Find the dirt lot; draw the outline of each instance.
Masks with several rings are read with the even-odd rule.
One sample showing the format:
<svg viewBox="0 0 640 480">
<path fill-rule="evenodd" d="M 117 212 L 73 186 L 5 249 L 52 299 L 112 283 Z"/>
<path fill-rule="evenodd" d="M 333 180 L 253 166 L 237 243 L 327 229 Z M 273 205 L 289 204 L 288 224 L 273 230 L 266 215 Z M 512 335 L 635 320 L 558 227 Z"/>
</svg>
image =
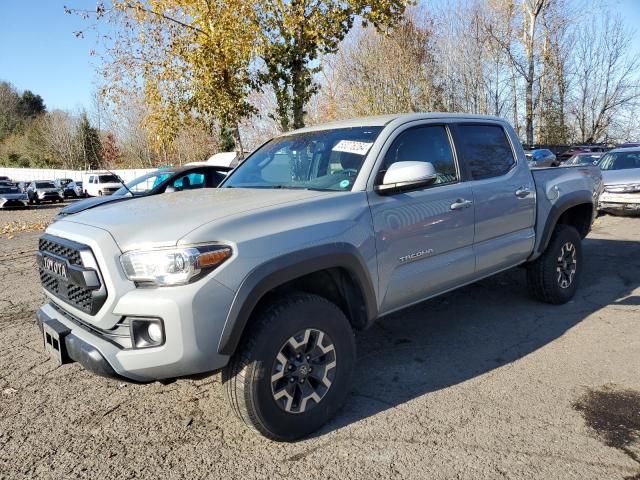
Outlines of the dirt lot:
<svg viewBox="0 0 640 480">
<path fill-rule="evenodd" d="M 38 329 L 33 325 L 34 311 L 43 302 L 33 259 L 39 233 L 25 230 L 0 237 L 0 478 L 183 478 L 187 477 L 264 478 L 439 478 L 640 479 L 640 219 L 601 217 L 585 243 L 586 272 L 579 294 L 571 303 L 558 307 L 536 303 L 526 296 L 523 270 L 517 269 L 425 303 L 382 320 L 371 330 L 358 335 L 359 358 L 352 392 L 345 408 L 333 422 L 312 438 L 293 444 L 277 444 L 254 435 L 232 416 L 224 400 L 219 375 L 198 381 L 184 380 L 168 385 L 133 386 L 91 376 L 76 364 L 56 368 L 43 354 Z M 6 224 L 36 225 L 55 214 L 57 207 L 18 212 L 0 212 L 0 233 Z"/>
</svg>

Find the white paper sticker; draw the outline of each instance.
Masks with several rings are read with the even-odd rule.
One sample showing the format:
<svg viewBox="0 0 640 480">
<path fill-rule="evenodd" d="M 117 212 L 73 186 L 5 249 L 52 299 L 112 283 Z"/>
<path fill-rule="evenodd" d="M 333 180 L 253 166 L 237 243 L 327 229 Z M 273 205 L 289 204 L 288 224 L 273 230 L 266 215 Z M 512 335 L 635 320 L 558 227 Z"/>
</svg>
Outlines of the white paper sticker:
<svg viewBox="0 0 640 480">
<path fill-rule="evenodd" d="M 359 155 L 366 155 L 371 146 L 372 146 L 373 142 L 366 142 L 347 140 L 340 140 L 332 149 L 333 151 L 351 153 Z"/>
</svg>

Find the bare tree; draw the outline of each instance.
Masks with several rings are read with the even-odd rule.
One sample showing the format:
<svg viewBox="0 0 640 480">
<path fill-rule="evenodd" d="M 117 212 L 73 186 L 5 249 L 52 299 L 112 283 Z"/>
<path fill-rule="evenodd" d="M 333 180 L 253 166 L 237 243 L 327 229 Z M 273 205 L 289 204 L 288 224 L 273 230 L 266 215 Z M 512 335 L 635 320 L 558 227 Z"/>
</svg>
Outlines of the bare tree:
<svg viewBox="0 0 640 480">
<path fill-rule="evenodd" d="M 442 109 L 441 92 L 437 82 L 438 74 L 431 38 L 432 33 L 428 22 L 421 22 L 416 15 L 407 15 L 402 23 L 388 34 L 382 34 L 371 28 L 361 30 L 340 52 L 334 71 L 342 85 L 341 100 L 347 115 L 354 116 Z"/>
<path fill-rule="evenodd" d="M 82 146 L 77 134 L 78 130 L 78 118 L 67 112 L 56 110 L 42 117 L 38 126 L 39 133 L 42 143 L 43 149 L 50 158 L 50 163 L 59 165 L 68 169 L 82 169 Z"/>
<path fill-rule="evenodd" d="M 575 65 L 576 91 L 572 112 L 576 121 L 580 142 L 590 142 L 606 140 L 610 129 L 615 123 L 622 109 L 636 107 L 640 98 L 640 86 L 636 73 L 640 64 L 637 56 L 630 53 L 631 33 L 625 26 L 621 16 L 602 15 L 579 28 L 575 50 Z"/>
</svg>

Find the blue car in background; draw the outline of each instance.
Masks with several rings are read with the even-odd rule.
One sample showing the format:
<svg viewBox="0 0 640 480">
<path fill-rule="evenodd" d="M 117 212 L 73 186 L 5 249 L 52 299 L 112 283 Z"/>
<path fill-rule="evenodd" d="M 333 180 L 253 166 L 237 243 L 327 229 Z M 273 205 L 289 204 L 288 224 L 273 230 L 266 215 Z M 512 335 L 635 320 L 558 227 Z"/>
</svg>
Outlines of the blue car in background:
<svg viewBox="0 0 640 480">
<path fill-rule="evenodd" d="M 557 161 L 556 156 L 553 152 L 547 149 L 534 149 L 532 150 L 526 150 L 525 155 L 527 159 L 527 162 L 530 168 L 553 167 L 558 166 L 559 162 Z"/>
</svg>

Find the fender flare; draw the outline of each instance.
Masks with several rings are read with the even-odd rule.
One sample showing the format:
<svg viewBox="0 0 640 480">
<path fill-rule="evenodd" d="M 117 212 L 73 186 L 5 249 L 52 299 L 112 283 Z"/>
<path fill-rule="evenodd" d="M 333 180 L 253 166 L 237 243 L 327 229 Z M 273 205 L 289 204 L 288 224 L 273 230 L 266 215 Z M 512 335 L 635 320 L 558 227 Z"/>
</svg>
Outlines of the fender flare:
<svg viewBox="0 0 640 480">
<path fill-rule="evenodd" d="M 267 292 L 292 280 L 308 274 L 332 268 L 343 268 L 348 271 L 352 278 L 359 286 L 364 299 L 366 313 L 369 325 L 377 316 L 377 302 L 375 290 L 368 269 L 357 248 L 348 243 L 335 243 L 328 245 L 317 246 L 295 251 L 268 261 L 252 270 L 245 278 L 237 291 L 227 315 L 218 346 L 218 352 L 223 355 L 233 355 L 252 313 L 258 303 Z"/>
<path fill-rule="evenodd" d="M 552 205 L 546 220 L 544 228 L 541 234 L 541 239 L 538 245 L 537 251 L 532 255 L 531 259 L 534 259 L 545 251 L 548 245 L 554 230 L 560 218 L 565 212 L 574 207 L 587 204 L 591 206 L 594 211 L 596 209 L 593 202 L 593 198 L 590 191 L 582 190 L 569 193 L 559 198 L 558 202 Z"/>
</svg>

